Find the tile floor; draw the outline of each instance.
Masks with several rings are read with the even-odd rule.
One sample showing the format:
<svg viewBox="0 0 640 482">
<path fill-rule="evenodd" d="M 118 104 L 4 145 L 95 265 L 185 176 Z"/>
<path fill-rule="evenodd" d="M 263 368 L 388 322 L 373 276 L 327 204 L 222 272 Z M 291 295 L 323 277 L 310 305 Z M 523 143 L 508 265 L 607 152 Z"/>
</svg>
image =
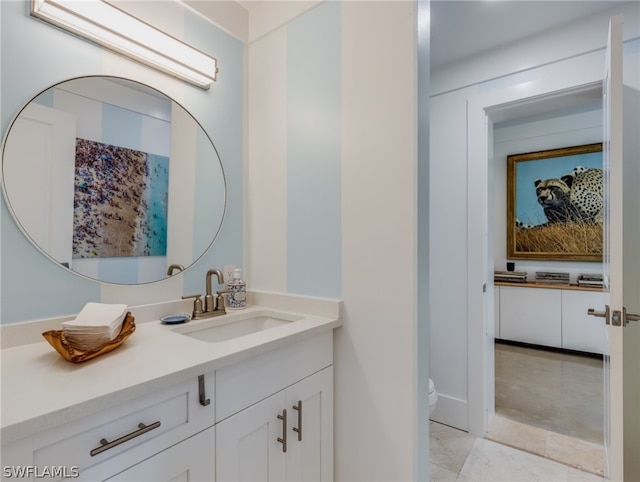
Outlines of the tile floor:
<svg viewBox="0 0 640 482">
<path fill-rule="evenodd" d="M 603 478 L 554 461 L 489 440 L 472 436 L 465 432 L 434 422 L 430 422 L 430 446 L 431 482 L 524 482 L 533 481 L 566 482 L 602 482 Z"/>
<path fill-rule="evenodd" d="M 465 432 L 430 421 L 430 456 L 432 481 L 518 482 L 523 481 L 592 482 L 601 481 L 604 470 L 602 386 L 602 360 L 501 344 L 496 344 L 496 416 L 492 419 L 486 439 L 477 438 Z"/>
<path fill-rule="evenodd" d="M 554 352 L 518 346 L 496 343 L 495 348 L 495 400 L 496 414 L 512 420 L 590 442 L 603 444 L 603 358 L 593 358 L 571 354 Z"/>
</svg>

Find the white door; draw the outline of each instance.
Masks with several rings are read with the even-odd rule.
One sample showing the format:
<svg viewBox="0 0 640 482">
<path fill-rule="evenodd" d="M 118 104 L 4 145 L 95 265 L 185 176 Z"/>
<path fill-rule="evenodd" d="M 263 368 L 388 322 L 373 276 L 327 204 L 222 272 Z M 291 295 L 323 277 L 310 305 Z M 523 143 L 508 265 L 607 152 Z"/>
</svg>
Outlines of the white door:
<svg viewBox="0 0 640 482">
<path fill-rule="evenodd" d="M 73 212 L 76 122 L 74 115 L 31 102 L 24 109 L 11 127 L 11 136 L 7 138 L 3 156 L 3 181 L 6 194 L 12 209 L 19 221 L 18 225 L 36 244 L 42 250 L 58 262 L 71 264 L 72 258 Z M 29 184 L 24 186 L 23 179 L 29 179 Z"/>
<path fill-rule="evenodd" d="M 608 308 L 610 324 L 606 324 L 605 363 L 605 414 L 609 414 L 605 422 L 605 440 L 607 451 L 608 479 L 618 481 L 640 480 L 639 444 L 640 438 L 640 425 L 639 418 L 640 398 L 639 393 L 640 377 L 638 321 L 627 321 L 631 313 L 640 314 L 640 271 L 638 234 L 640 223 L 638 196 L 639 175 L 638 128 L 637 119 L 627 118 L 623 110 L 628 110 L 632 117 L 638 108 L 638 100 L 633 98 L 634 89 L 625 88 L 623 80 L 623 68 L 622 15 L 611 18 L 605 71 L 604 94 L 604 126 L 605 214 L 605 234 L 603 270 L 605 277 L 605 289 L 603 304 Z"/>
</svg>

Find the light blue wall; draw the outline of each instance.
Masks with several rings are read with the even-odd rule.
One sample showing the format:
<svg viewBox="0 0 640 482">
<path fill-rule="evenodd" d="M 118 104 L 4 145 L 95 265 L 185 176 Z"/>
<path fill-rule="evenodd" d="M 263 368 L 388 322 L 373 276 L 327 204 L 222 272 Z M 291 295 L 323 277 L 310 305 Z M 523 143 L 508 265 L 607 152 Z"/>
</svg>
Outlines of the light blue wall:
<svg viewBox="0 0 640 482">
<path fill-rule="evenodd" d="M 185 90 L 183 106 L 197 118 L 214 143 L 220 154 L 225 172 L 229 197 L 224 225 L 213 249 L 204 256 L 204 260 L 185 273 L 184 291 L 175 293 L 175 299 L 190 291 L 202 292 L 205 274 L 208 267 L 234 263 L 242 266 L 242 152 L 243 68 L 244 45 L 190 11 L 185 11 L 185 40 L 195 47 L 216 57 L 219 62 L 220 72 L 218 80 L 206 91 L 145 68 L 145 72 L 163 84 L 175 82 L 176 88 Z M 51 85 L 70 78 L 87 75 L 117 75 L 104 68 L 103 56 L 114 55 L 89 42 L 80 39 L 29 16 L 29 1 L 0 2 L 0 124 L 3 138 L 16 112 L 34 96 Z M 0 266 L 1 270 L 0 323 L 7 323 L 77 313 L 89 301 L 100 301 L 100 283 L 81 278 L 56 265 L 30 244 L 18 229 L 2 199 L 1 203 Z M 133 77 L 142 68 L 136 65 L 132 70 L 132 80 L 146 81 Z M 199 214 L 200 222 L 207 222 L 206 214 Z"/>
<path fill-rule="evenodd" d="M 327 1 L 291 22 L 287 28 L 287 123 L 287 291 L 291 293 L 341 298 L 341 123 L 341 24 L 341 3 Z"/>
</svg>

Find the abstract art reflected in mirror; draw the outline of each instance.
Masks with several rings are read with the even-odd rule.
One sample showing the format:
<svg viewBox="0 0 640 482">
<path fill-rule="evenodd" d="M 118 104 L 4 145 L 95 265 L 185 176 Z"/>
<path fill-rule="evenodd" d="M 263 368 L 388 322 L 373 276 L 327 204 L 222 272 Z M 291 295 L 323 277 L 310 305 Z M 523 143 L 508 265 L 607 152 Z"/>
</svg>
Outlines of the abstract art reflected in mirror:
<svg viewBox="0 0 640 482">
<path fill-rule="evenodd" d="M 54 261 L 78 274 L 98 281 L 119 284 L 136 284 L 153 282 L 166 278 L 170 265 L 191 266 L 210 248 L 221 227 L 226 205 L 226 185 L 222 165 L 215 147 L 198 122 L 181 106 L 157 90 L 136 82 L 116 77 L 97 76 L 77 78 L 57 84 L 37 95 L 16 115 L 5 138 L 2 156 L 2 185 L 6 203 L 20 229 L 33 244 Z M 196 211 L 207 212 L 207 219 L 196 220 Z"/>
</svg>

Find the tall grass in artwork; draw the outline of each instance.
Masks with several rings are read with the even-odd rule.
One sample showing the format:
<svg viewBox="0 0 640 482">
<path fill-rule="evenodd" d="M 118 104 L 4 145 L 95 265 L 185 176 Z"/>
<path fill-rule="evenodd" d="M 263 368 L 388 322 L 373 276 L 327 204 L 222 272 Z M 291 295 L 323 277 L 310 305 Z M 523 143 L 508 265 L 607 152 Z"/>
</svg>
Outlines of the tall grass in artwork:
<svg viewBox="0 0 640 482">
<path fill-rule="evenodd" d="M 574 253 L 598 255 L 602 253 L 603 245 L 603 228 L 602 223 L 584 222 L 573 222 L 559 223 L 537 226 L 530 228 L 518 228 L 516 238 L 516 252 L 558 253 L 569 254 Z"/>
</svg>

